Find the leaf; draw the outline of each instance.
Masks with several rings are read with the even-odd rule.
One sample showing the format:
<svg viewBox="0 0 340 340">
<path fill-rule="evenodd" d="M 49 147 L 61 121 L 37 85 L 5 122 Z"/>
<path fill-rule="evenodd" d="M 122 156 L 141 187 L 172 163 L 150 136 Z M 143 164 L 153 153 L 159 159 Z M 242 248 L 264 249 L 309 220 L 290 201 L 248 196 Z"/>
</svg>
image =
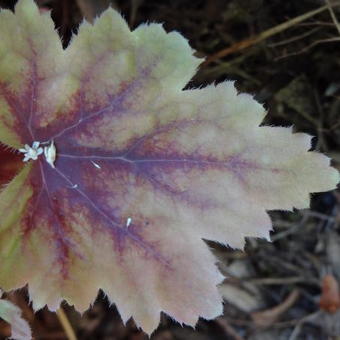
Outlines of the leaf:
<svg viewBox="0 0 340 340">
<path fill-rule="evenodd" d="M 157 326 L 161 310 L 182 323 L 194 325 L 199 317 L 211 319 L 222 313 L 222 300 L 216 288 L 223 278 L 214 264 L 216 260 L 201 238 L 219 241 L 234 247 L 243 247 L 245 236 L 269 238 L 271 223 L 265 210 L 309 207 L 309 192 L 333 190 L 339 178 L 337 171 L 329 166 L 329 158 L 315 152 L 307 152 L 310 147 L 310 136 L 300 133 L 292 134 L 289 128 L 259 126 L 265 115 L 264 109 L 250 95 L 237 94 L 232 81 L 200 89 L 182 91 L 200 63 L 184 38 L 176 32 L 167 34 L 159 24 L 142 25 L 132 32 L 118 13 L 109 8 L 93 25 L 84 22 L 68 48 L 64 51 L 49 14 L 40 14 L 33 0 L 19 0 L 14 13 L 3 10 L 0 14 L 0 140 L 11 147 L 24 150 L 30 161 L 0 195 L 0 286 L 7 290 L 21 287 L 28 283 L 30 296 L 36 310 L 46 305 L 55 311 L 63 299 L 83 312 L 93 302 L 100 288 L 116 303 L 125 322 L 132 316 L 138 325 L 150 334 Z M 52 141 L 56 149 L 55 162 L 53 156 Z"/>
<path fill-rule="evenodd" d="M 11 325 L 11 339 L 18 340 L 28 340 L 32 339 L 31 331 L 29 326 L 27 322 L 21 316 L 21 310 L 16 306 L 12 303 L 3 299 L 0 299 L 0 317 Z"/>
</svg>

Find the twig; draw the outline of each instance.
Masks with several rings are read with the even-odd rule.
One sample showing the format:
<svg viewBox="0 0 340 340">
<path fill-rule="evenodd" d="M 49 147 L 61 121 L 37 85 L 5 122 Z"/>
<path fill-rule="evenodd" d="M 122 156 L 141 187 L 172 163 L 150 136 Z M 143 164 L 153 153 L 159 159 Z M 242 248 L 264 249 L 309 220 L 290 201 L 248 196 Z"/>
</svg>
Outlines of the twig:
<svg viewBox="0 0 340 340">
<path fill-rule="evenodd" d="M 57 311 L 56 313 L 59 320 L 68 339 L 69 340 L 77 340 L 77 338 L 73 329 L 67 317 L 67 316 L 62 307 L 60 307 Z"/>
<path fill-rule="evenodd" d="M 315 279 L 308 277 L 284 277 L 280 278 L 258 278 L 254 279 L 250 278 L 247 281 L 255 284 L 268 285 L 280 285 L 287 284 L 302 283 L 319 286 L 319 281 Z"/>
<path fill-rule="evenodd" d="M 217 320 L 216 318 L 216 323 L 223 329 L 226 334 L 227 335 L 231 337 L 235 340 L 244 340 L 244 338 L 243 338 L 239 335 L 237 333 L 234 329 L 229 323 L 226 319 L 222 318 L 218 318 Z"/>
<path fill-rule="evenodd" d="M 290 43 L 295 42 L 297 41 L 305 38 L 320 30 L 322 28 L 320 27 L 314 27 L 314 28 L 300 35 L 292 37 L 288 39 L 283 40 L 275 43 L 269 44 L 268 47 L 272 47 L 271 48 L 289 44 Z"/>
<path fill-rule="evenodd" d="M 340 35 L 340 25 L 335 14 L 331 4 L 329 0 L 325 0 L 327 6 L 330 13 L 332 19 Z"/>
<path fill-rule="evenodd" d="M 275 307 L 264 310 L 251 313 L 251 317 L 257 327 L 267 327 L 271 326 L 276 322 L 278 318 L 294 305 L 300 296 L 300 293 L 298 289 L 294 289 L 285 299 L 285 300 Z"/>
<path fill-rule="evenodd" d="M 271 237 L 271 241 L 274 242 L 275 242 L 292 234 L 299 231 L 301 228 L 300 224 L 296 224 L 298 225 L 291 226 L 287 229 L 281 232 L 277 233 Z"/>
<path fill-rule="evenodd" d="M 340 41 L 340 37 L 334 37 L 326 39 L 318 40 L 317 40 L 312 43 L 299 51 L 290 53 L 279 57 L 274 59 L 276 60 L 274 61 L 278 61 L 285 58 L 302 54 L 306 52 L 312 48 L 320 44 L 325 43 L 334 42 L 338 42 Z"/>
<path fill-rule="evenodd" d="M 332 22 L 328 22 L 320 21 L 314 20 L 316 21 L 312 21 L 304 23 L 301 23 L 297 26 L 304 27 L 316 26 L 327 27 L 334 27 L 334 23 Z"/>
<path fill-rule="evenodd" d="M 129 20 L 129 24 L 130 28 L 133 28 L 135 24 L 136 19 L 138 10 L 143 1 L 144 0 L 131 0 L 131 7 Z"/>
<path fill-rule="evenodd" d="M 242 50 L 258 43 L 266 39 L 284 31 L 299 23 L 308 19 L 324 11 L 329 9 L 328 4 L 317 9 L 311 11 L 287 21 L 274 27 L 262 32 L 256 36 L 246 39 L 235 44 L 225 49 L 224 49 L 209 57 L 207 59 L 203 64 L 205 66 L 216 60 L 227 56 L 231 54 Z M 339 5 L 339 2 L 332 4 L 332 7 Z"/>
<path fill-rule="evenodd" d="M 310 321 L 318 317 L 320 313 L 320 311 L 316 311 L 318 312 L 315 312 L 306 316 L 301 319 L 300 320 L 295 327 L 288 340 L 296 340 L 304 323 L 308 321 Z"/>
<path fill-rule="evenodd" d="M 313 217 L 321 220 L 330 221 L 332 222 L 336 220 L 335 219 L 333 216 L 325 214 L 315 211 L 310 210 L 302 213 L 305 215 L 307 215 L 307 217 Z"/>
<path fill-rule="evenodd" d="M 100 15 L 104 10 L 108 8 L 110 4 L 109 0 L 98 0 L 94 1 L 88 0 L 76 0 L 76 3 L 82 14 L 85 18 L 87 20 L 90 22 L 93 22 L 96 16 Z"/>
</svg>

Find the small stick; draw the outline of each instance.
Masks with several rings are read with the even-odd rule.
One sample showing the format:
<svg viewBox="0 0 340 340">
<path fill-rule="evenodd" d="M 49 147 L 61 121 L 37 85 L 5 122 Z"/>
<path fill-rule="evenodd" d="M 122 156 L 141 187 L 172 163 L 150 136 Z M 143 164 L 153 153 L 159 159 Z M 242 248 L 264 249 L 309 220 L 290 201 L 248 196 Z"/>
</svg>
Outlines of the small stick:
<svg viewBox="0 0 340 340">
<path fill-rule="evenodd" d="M 224 49 L 209 57 L 207 59 L 203 64 L 203 66 L 206 66 L 215 60 L 220 59 L 229 55 L 247 48 L 275 35 L 284 31 L 295 25 L 312 17 L 324 11 L 329 9 L 331 7 L 329 4 L 319 8 L 303 14 L 276 26 L 262 32 L 256 36 L 246 39 L 234 44 L 229 47 Z M 332 8 L 333 7 L 340 4 L 339 2 L 332 4 Z"/>
<path fill-rule="evenodd" d="M 299 51 L 290 53 L 279 57 L 274 59 L 276 61 L 293 56 L 299 55 L 302 54 L 306 52 L 310 49 L 320 44 L 325 43 L 336 42 L 340 41 L 340 37 L 334 37 L 326 39 L 318 40 L 317 40 L 305 47 Z M 314 123 L 314 119 L 308 115 L 303 115 L 304 117 L 305 118 Z"/>
<path fill-rule="evenodd" d="M 67 316 L 62 307 L 60 307 L 56 312 L 57 316 L 59 320 L 68 339 L 69 340 L 77 340 L 77 338 L 73 329 L 67 317 Z"/>
<path fill-rule="evenodd" d="M 274 43 L 267 45 L 270 47 L 276 47 L 289 44 L 290 43 L 295 42 L 304 38 L 305 38 L 318 31 L 322 28 L 320 27 L 315 27 L 309 31 L 303 33 L 303 34 L 296 36 Z"/>
<path fill-rule="evenodd" d="M 336 16 L 332 7 L 332 5 L 329 0 L 325 0 L 327 6 L 330 13 L 332 19 L 340 35 L 340 26 L 339 21 L 338 21 Z"/>
<path fill-rule="evenodd" d="M 244 340 L 244 338 L 239 335 L 236 331 L 229 323 L 226 319 L 219 317 L 221 318 L 216 319 L 216 323 L 223 329 L 226 335 L 231 337 L 235 340 Z"/>
</svg>

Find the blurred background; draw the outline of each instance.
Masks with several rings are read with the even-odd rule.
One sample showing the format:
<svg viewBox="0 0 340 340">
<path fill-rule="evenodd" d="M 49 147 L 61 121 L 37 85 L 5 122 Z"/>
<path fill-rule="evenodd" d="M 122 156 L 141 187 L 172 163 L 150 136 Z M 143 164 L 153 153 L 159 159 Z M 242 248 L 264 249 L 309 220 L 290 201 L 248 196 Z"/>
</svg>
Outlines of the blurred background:
<svg viewBox="0 0 340 340">
<path fill-rule="evenodd" d="M 340 23 L 340 2 L 319 0 L 167 0 L 35 0 L 43 11 L 52 9 L 52 17 L 66 47 L 83 17 L 91 21 L 110 5 L 123 14 L 132 29 L 144 22 L 162 22 L 167 31 L 176 30 L 185 36 L 200 57 L 207 57 L 206 61 L 188 87 L 196 87 L 232 79 L 239 90 L 251 93 L 270 111 L 264 124 L 287 126 L 294 125 L 294 131 L 306 132 L 314 136 L 313 149 L 320 150 L 333 158 L 333 165 L 340 170 Z M 313 195 L 311 210 L 297 211 L 292 213 L 270 212 L 275 228 L 272 234 L 272 243 L 254 239 L 248 239 L 245 252 L 232 250 L 213 243 L 209 244 L 219 260 L 219 266 L 226 279 L 219 289 L 225 300 L 225 314 L 214 321 L 200 321 L 195 329 L 180 326 L 163 314 L 161 325 L 153 336 L 154 340 L 196 339 L 201 340 L 220 339 L 251 340 L 340 339 L 340 298 L 338 284 L 340 277 L 340 191 Z M 131 321 L 124 327 L 114 306 L 100 293 L 94 307 L 82 316 L 65 304 L 59 316 L 44 309 L 34 314 L 29 305 L 26 290 L 4 295 L 19 306 L 32 327 L 35 339 L 148 339 Z M 21 157 L 1 148 L 0 153 L 0 184 L 6 184 L 22 166 Z M 10 335 L 9 325 L 0 321 L 0 336 L 4 338 Z M 15 0 L 0 0 L 1 8 L 14 8 Z"/>
</svg>

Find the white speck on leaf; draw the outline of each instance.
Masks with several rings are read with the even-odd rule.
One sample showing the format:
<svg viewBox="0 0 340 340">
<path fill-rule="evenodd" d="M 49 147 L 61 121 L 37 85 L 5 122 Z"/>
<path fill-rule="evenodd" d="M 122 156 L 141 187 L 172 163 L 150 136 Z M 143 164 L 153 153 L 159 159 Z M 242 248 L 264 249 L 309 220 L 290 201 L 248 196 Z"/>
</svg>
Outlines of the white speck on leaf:
<svg viewBox="0 0 340 340">
<path fill-rule="evenodd" d="M 127 218 L 126 225 L 126 227 L 129 227 L 132 221 L 132 218 L 128 217 L 130 218 Z"/>
<path fill-rule="evenodd" d="M 101 169 L 101 166 L 95 162 L 93 161 L 91 161 L 92 163 L 96 168 Z"/>
<path fill-rule="evenodd" d="M 54 144 L 54 141 L 52 141 L 50 145 L 45 147 L 44 148 L 44 153 L 46 160 L 52 167 L 53 168 L 55 168 L 54 164 L 56 157 L 56 148 Z"/>
</svg>

